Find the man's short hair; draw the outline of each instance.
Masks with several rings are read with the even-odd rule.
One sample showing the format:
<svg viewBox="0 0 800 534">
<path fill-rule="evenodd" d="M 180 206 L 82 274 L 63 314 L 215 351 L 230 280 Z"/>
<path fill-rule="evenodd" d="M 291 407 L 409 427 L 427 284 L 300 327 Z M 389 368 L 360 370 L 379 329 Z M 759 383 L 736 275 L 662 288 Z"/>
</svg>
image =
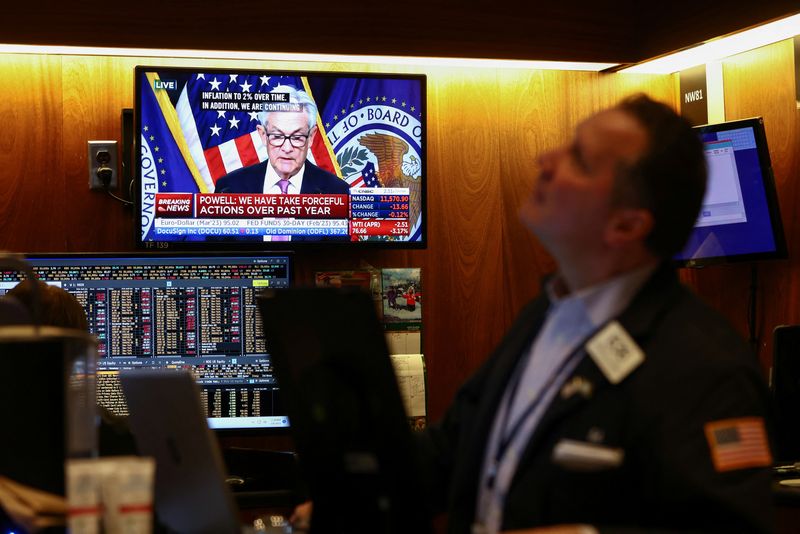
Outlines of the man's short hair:
<svg viewBox="0 0 800 534">
<path fill-rule="evenodd" d="M 41 280 L 25 279 L 7 292 L 6 297 L 12 297 L 22 304 L 30 313 L 32 319 L 38 319 L 33 316 L 36 296 L 34 288 L 35 283 L 38 290 L 39 308 L 39 315 L 38 320 L 41 325 L 75 329 L 88 331 L 88 322 L 84 309 L 75 296 L 60 287 L 47 284 Z"/>
<path fill-rule="evenodd" d="M 638 94 L 625 99 L 617 105 L 617 109 L 632 116 L 644 128 L 648 138 L 647 148 L 637 162 L 621 170 L 615 181 L 612 198 L 615 205 L 640 207 L 650 211 L 654 218 L 654 227 L 644 243 L 650 250 L 662 258 L 670 258 L 682 250 L 696 221 L 706 189 L 707 173 L 703 144 L 689 123 L 671 108 L 642 94 Z"/>
<path fill-rule="evenodd" d="M 308 119 L 308 124 L 309 130 L 316 125 L 318 109 L 314 101 L 305 91 L 299 90 L 294 87 L 286 85 L 280 85 L 271 90 L 270 93 L 281 93 L 289 95 L 289 102 L 295 104 L 299 104 L 307 115 Z M 266 128 L 268 119 L 271 113 L 279 113 L 282 111 L 263 111 L 258 114 L 259 121 L 264 128 Z"/>
</svg>

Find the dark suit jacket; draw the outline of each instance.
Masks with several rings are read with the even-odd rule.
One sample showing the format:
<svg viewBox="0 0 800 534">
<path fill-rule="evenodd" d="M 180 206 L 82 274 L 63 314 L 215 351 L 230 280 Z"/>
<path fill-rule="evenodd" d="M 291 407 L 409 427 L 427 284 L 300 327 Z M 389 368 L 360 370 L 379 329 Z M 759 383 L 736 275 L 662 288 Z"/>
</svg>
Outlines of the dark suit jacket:
<svg viewBox="0 0 800 534">
<path fill-rule="evenodd" d="M 594 386 L 590 399 L 577 394 L 565 399 L 557 395 L 541 420 L 521 458 L 504 505 L 504 530 L 561 523 L 595 524 L 603 532 L 659 531 L 695 529 L 708 532 L 771 532 L 770 470 L 762 468 L 715 472 L 703 426 L 710 421 L 746 416 L 763 416 L 767 410 L 767 394 L 755 357 L 728 323 L 680 284 L 670 266 L 661 266 L 618 320 L 645 352 L 645 361 L 618 385 L 611 385 L 586 353 L 572 374 L 589 380 Z M 494 416 L 514 368 L 540 329 L 549 302 L 542 296 L 527 306 L 492 356 L 460 390 L 443 421 L 420 437 L 433 498 L 446 497 L 439 505 L 449 512 L 449 533 L 468 533 L 475 514 L 476 499 L 485 449 Z M 600 429 L 604 445 L 624 449 L 624 462 L 620 467 L 588 472 L 567 469 L 552 462 L 553 449 L 562 438 L 586 442 L 591 429 Z"/>
<path fill-rule="evenodd" d="M 262 193 L 267 169 L 269 162 L 266 160 L 260 163 L 238 169 L 218 179 L 215 188 L 215 193 Z M 345 181 L 306 160 L 302 186 L 300 194 L 349 194 L 349 186 Z"/>
</svg>

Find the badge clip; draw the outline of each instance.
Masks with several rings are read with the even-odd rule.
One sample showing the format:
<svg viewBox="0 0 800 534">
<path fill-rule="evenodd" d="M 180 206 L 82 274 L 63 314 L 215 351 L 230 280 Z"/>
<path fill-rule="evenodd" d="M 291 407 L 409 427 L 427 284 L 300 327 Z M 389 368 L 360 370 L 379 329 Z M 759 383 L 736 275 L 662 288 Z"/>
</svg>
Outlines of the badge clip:
<svg viewBox="0 0 800 534">
<path fill-rule="evenodd" d="M 593 391 L 593 384 L 585 378 L 581 376 L 574 376 L 561 388 L 560 395 L 564 400 L 568 399 L 577 393 L 586 399 L 591 398 Z"/>
</svg>

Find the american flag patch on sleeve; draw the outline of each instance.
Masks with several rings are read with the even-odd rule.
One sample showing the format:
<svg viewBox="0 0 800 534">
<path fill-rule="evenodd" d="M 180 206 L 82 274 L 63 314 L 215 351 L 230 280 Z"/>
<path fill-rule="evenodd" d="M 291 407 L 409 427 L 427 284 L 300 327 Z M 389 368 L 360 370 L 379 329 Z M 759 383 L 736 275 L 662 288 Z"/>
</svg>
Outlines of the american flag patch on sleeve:
<svg viewBox="0 0 800 534">
<path fill-rule="evenodd" d="M 710 449 L 712 460 L 716 471 L 720 472 L 753 467 L 762 467 L 772 465 L 772 460 L 767 440 L 763 417 L 745 417 L 714 421 L 705 424 L 705 433 Z"/>
</svg>

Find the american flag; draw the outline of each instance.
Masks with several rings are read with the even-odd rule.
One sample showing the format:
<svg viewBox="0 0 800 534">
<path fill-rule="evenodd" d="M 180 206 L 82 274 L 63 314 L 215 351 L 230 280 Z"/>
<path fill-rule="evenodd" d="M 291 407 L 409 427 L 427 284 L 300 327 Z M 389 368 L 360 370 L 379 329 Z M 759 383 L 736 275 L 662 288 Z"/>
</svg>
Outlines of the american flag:
<svg viewBox="0 0 800 534">
<path fill-rule="evenodd" d="M 254 111 L 202 110 L 203 93 L 220 92 L 243 96 L 241 102 L 250 102 L 251 95 L 269 92 L 279 86 L 291 86 L 304 91 L 303 81 L 299 76 L 286 75 L 243 73 L 216 73 L 196 73 L 188 80 L 175 107 L 183 135 L 187 143 L 193 159 L 209 190 L 213 191 L 217 179 L 241 167 L 255 164 L 267 159 L 267 152 L 257 131 L 258 113 Z M 331 172 L 336 172 L 321 136 L 316 136 L 314 144 L 309 151 L 308 160 Z"/>
<path fill-rule="evenodd" d="M 371 188 L 380 187 L 375 167 L 372 162 L 368 162 L 362 169 L 361 173 L 346 179 L 351 188 L 367 187 Z"/>
<path fill-rule="evenodd" d="M 766 435 L 763 417 L 745 417 L 708 422 L 705 426 L 705 432 L 711 452 L 712 460 L 716 471 L 721 472 L 752 467 L 762 467 L 772 465 L 772 460 Z"/>
</svg>

